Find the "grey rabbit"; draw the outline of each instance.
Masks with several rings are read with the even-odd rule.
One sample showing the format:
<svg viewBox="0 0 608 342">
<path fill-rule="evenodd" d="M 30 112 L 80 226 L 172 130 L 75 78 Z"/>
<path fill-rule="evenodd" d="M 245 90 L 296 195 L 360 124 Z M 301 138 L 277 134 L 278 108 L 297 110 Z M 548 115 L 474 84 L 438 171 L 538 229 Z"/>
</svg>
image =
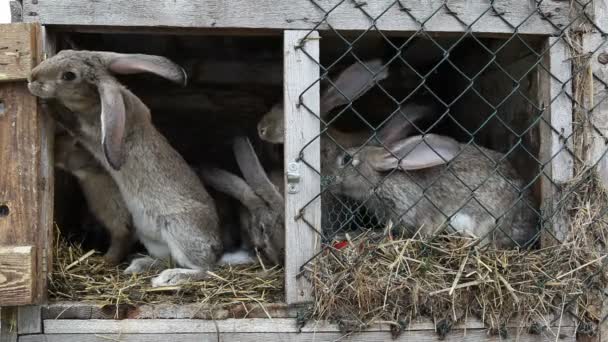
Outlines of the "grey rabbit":
<svg viewBox="0 0 608 342">
<path fill-rule="evenodd" d="M 321 97 L 320 110 L 322 119 L 333 109 L 342 105 L 345 105 L 363 95 L 372 88 L 378 82 L 387 78 L 389 74 L 388 68 L 384 67 L 380 59 L 376 59 L 363 63 L 354 63 L 341 72 L 336 79 L 332 81 L 333 85 L 327 88 L 323 93 Z M 259 136 L 262 140 L 272 143 L 277 144 L 284 142 L 284 118 L 283 101 L 274 105 L 269 112 L 265 114 L 259 122 L 257 127 Z"/>
<path fill-rule="evenodd" d="M 337 107 L 355 100 L 367 92 L 378 82 L 385 79 L 389 76 L 389 69 L 383 66 L 380 59 L 374 59 L 362 64 L 356 63 L 346 68 L 332 81 L 333 86 L 326 89 L 321 96 L 321 120 L 331 111 Z M 433 119 L 439 111 L 432 104 L 409 102 L 399 107 L 399 111 L 385 121 L 384 126 L 398 125 L 406 129 L 414 129 L 413 123 L 423 119 Z M 345 133 L 330 126 L 323 131 L 320 138 L 321 144 L 321 159 L 325 158 L 327 151 L 336 148 L 336 143 L 342 148 L 359 146 L 371 139 L 372 134 L 363 130 Z M 263 140 L 275 144 L 283 144 L 284 124 L 283 102 L 272 107 L 271 111 L 264 115 L 258 124 L 258 135 Z M 349 217 L 344 217 L 343 204 L 338 203 L 341 201 L 345 203 L 344 198 L 340 198 L 330 194 L 331 190 L 323 191 L 321 199 L 322 211 L 322 227 L 329 235 L 333 235 L 341 223 L 349 221 Z M 338 212 L 338 217 L 334 217 L 330 212 Z M 409 134 L 411 131 L 404 131 L 403 134 Z M 402 123 L 412 123 L 408 126 Z M 361 225 L 356 220 L 354 224 Z"/>
<path fill-rule="evenodd" d="M 402 120 L 399 124 L 387 125 L 380 130 L 378 137 L 381 143 L 349 148 L 344 151 L 333 145 L 325 146 L 322 169 L 334 179 L 333 191 L 364 203 L 367 207 L 383 212 L 395 223 L 401 223 L 425 235 L 431 235 L 448 223 L 458 232 L 481 238 L 482 245 L 492 242 L 499 247 L 511 247 L 516 243 L 523 246 L 536 235 L 534 213 L 524 202 L 533 203 L 530 191 L 524 188 L 524 182 L 499 152 L 458 142 L 448 137 L 434 134 L 407 136 L 411 129 L 408 122 Z M 441 166 L 447 164 L 447 169 Z"/>
<path fill-rule="evenodd" d="M 269 177 L 264 170 L 248 138 L 244 137 L 236 137 L 233 144 L 235 156 L 240 169 L 245 179 L 224 170 L 216 168 L 201 168 L 200 174 L 206 184 L 218 191 L 228 194 L 238 200 L 242 204 L 241 219 L 243 229 L 249 236 L 254 247 L 274 264 L 283 264 L 285 239 L 284 220 L 284 202 L 282 194 L 283 188 L 283 174 L 278 170 L 273 170 Z"/>
<path fill-rule="evenodd" d="M 101 165 L 93 156 L 77 143 L 75 139 L 66 132 L 55 137 L 55 166 L 75 176 L 81 188 L 89 209 L 93 215 L 104 227 L 110 233 L 110 246 L 103 258 L 111 265 L 115 265 L 121 262 L 128 254 L 136 240 L 132 230 L 131 216 L 125 204 L 118 188 L 111 177 Z"/>
<path fill-rule="evenodd" d="M 215 266 L 223 250 L 216 207 L 200 180 L 183 158 L 153 126 L 149 109 L 141 100 L 116 80 L 113 74 L 131 74 L 148 72 L 182 85 L 186 85 L 186 74 L 182 68 L 164 57 L 138 54 L 123 54 L 108 52 L 63 50 L 34 68 L 28 78 L 28 87 L 31 93 L 43 99 L 54 100 L 65 109 L 54 114 L 56 119 L 102 164 L 115 181 L 132 216 L 137 235 L 152 257 L 134 259 L 124 273 L 140 272 L 160 265 L 158 259 L 172 259 L 179 267 L 164 270 L 151 281 L 153 286 L 175 285 L 184 281 L 207 278 L 207 272 Z"/>
</svg>

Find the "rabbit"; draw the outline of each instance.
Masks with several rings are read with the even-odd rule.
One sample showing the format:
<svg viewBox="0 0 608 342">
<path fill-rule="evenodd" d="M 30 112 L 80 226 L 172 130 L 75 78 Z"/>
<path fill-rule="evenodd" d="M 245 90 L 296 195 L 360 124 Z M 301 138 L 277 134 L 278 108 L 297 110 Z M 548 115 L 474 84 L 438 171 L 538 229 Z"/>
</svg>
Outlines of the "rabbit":
<svg viewBox="0 0 608 342">
<path fill-rule="evenodd" d="M 533 203 L 530 191 L 524 188 L 524 182 L 513 168 L 507 164 L 503 154 L 489 149 L 459 143 L 450 137 L 433 134 L 407 136 L 404 132 L 410 132 L 409 123 L 401 120 L 400 124 L 387 125 L 381 129 L 378 135 L 381 144 L 361 146 L 342 150 L 332 145 L 326 146 L 322 159 L 324 172 L 330 174 L 334 181 L 332 189 L 341 195 L 354 199 L 375 210 L 382 211 L 395 223 L 402 223 L 429 236 L 448 222 L 456 231 L 481 238 L 480 244 L 485 245 L 492 241 L 498 248 L 512 247 L 515 243 L 520 246 L 532 241 L 537 232 L 534 213 L 523 201 Z M 447 170 L 440 166 L 448 164 Z"/>
<path fill-rule="evenodd" d="M 284 188 L 282 170 L 273 170 L 268 177 L 260 163 L 248 138 L 244 137 L 236 137 L 234 141 L 234 151 L 237 162 L 245 180 L 227 171 L 216 168 L 201 168 L 201 176 L 207 185 L 219 191 L 225 193 L 240 201 L 243 206 L 240 217 L 244 231 L 248 233 L 254 247 L 273 263 L 279 265 L 283 264 L 285 239 L 284 218 L 284 202 L 282 192 Z"/>
<path fill-rule="evenodd" d="M 164 57 L 139 54 L 122 54 L 109 52 L 64 50 L 33 68 L 28 78 L 28 88 L 33 95 L 50 101 L 51 106 L 66 109 L 57 111 L 54 116 L 103 166 L 115 181 L 132 216 L 137 236 L 152 257 L 135 258 L 124 272 L 128 274 L 144 271 L 160 264 L 156 260 L 171 258 L 179 267 L 164 270 L 151 281 L 154 287 L 178 284 L 188 280 L 204 279 L 217 262 L 223 250 L 216 206 L 200 180 L 183 158 L 153 126 L 149 109 L 141 100 L 117 81 L 113 74 L 151 73 L 185 86 L 187 77 L 183 69 Z"/>
<path fill-rule="evenodd" d="M 88 207 L 93 215 L 104 227 L 110 233 L 110 245 L 103 257 L 108 264 L 115 265 L 121 262 L 128 254 L 131 248 L 136 241 L 132 229 L 131 216 L 125 204 L 118 188 L 111 177 L 94 157 L 82 147 L 78 145 L 76 140 L 65 132 L 55 138 L 55 166 L 75 176 L 85 197 Z"/>
<path fill-rule="evenodd" d="M 389 74 L 388 68 L 384 68 L 380 59 L 374 59 L 364 64 L 356 63 L 348 67 L 338 75 L 335 81 L 331 82 L 335 85 L 325 90 L 321 97 L 320 111 L 322 120 L 331 110 L 335 108 L 355 100 L 370 90 L 378 82 L 387 78 Z M 268 113 L 266 113 L 258 123 L 257 127 L 259 137 L 263 140 L 275 144 L 282 144 L 284 141 L 284 118 L 283 101 L 274 105 Z"/>
</svg>

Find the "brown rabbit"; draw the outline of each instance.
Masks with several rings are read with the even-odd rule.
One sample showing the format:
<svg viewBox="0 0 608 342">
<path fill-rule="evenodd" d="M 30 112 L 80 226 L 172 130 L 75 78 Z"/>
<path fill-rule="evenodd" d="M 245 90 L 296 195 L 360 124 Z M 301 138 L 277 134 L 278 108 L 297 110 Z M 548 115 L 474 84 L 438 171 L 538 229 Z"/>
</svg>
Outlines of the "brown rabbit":
<svg viewBox="0 0 608 342">
<path fill-rule="evenodd" d="M 89 209 L 95 218 L 103 225 L 110 235 L 110 246 L 104 256 L 105 261 L 113 265 L 120 263 L 128 254 L 135 241 L 132 229 L 131 216 L 113 179 L 93 156 L 78 144 L 76 140 L 68 134 L 61 134 L 55 138 L 55 166 L 75 176 L 82 190 Z"/>
<path fill-rule="evenodd" d="M 186 84 L 186 76 L 182 68 L 164 57 L 136 54 L 122 54 L 106 52 L 64 50 L 44 61 L 31 71 L 28 87 L 31 93 L 43 99 L 54 99 L 67 110 L 56 112 L 56 118 L 104 167 L 115 181 L 132 216 L 137 236 L 152 256 L 133 260 L 124 273 L 139 272 L 158 264 L 157 259 L 171 258 L 180 268 L 166 269 L 151 281 L 153 286 L 174 285 L 190 279 L 194 280 L 207 277 L 207 272 L 215 266 L 223 249 L 220 234 L 217 211 L 214 203 L 197 176 L 181 156 L 156 129 L 152 123 L 149 109 L 141 100 L 117 81 L 113 74 L 128 74 L 149 72 L 179 84 Z"/>
<path fill-rule="evenodd" d="M 432 134 L 404 137 L 400 133 L 409 131 L 406 121 L 400 124 L 387 125 L 380 132 L 378 137 L 384 146 L 369 145 L 341 150 L 332 145 L 325 146 L 322 169 L 334 179 L 333 191 L 361 202 L 367 207 L 382 212 L 396 224 L 401 223 L 415 231 L 419 229 L 423 235 L 432 235 L 446 223 L 458 232 L 481 238 L 482 245 L 493 241 L 498 247 L 510 247 L 515 244 L 522 245 L 531 242 L 536 233 L 534 212 L 527 205 L 533 204 L 530 191 L 524 188 L 524 182 L 502 154 L 485 148 L 462 144 L 448 137 Z M 447 168 L 440 166 L 446 164 Z"/>
<path fill-rule="evenodd" d="M 284 258 L 285 233 L 284 226 L 284 200 L 281 194 L 283 189 L 283 177 L 282 172 L 272 172 L 270 177 L 267 176 L 248 138 L 244 137 L 236 137 L 234 143 L 234 152 L 240 169 L 244 176 L 245 180 L 227 171 L 215 168 L 201 168 L 201 176 L 208 185 L 219 191 L 227 194 L 238 200 L 244 206 L 240 216 L 243 229 L 249 236 L 254 247 L 274 264 L 283 264 Z"/>
</svg>

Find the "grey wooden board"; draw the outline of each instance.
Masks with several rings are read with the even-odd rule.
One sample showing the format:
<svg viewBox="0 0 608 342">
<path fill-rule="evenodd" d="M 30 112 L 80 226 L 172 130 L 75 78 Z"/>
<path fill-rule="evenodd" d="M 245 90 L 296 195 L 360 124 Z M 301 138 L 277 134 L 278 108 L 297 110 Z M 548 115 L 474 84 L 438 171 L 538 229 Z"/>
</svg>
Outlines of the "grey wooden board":
<svg viewBox="0 0 608 342">
<path fill-rule="evenodd" d="M 128 334 L 151 333 L 211 333 L 218 332 L 260 333 L 273 332 L 298 332 L 296 319 L 276 318 L 278 319 L 236 319 L 214 320 L 172 319 L 148 319 L 100 320 L 96 319 L 74 320 L 43 320 L 45 334 L 88 333 L 103 333 L 112 334 L 121 333 Z M 338 325 L 322 321 L 310 321 L 302 328 L 302 332 L 340 332 Z M 413 322 L 407 327 L 407 331 L 432 331 L 436 328 L 431 320 L 422 320 Z M 454 329 L 470 330 L 486 328 L 480 320 L 471 319 L 466 322 L 456 325 Z M 568 327 L 573 327 L 573 321 L 566 317 L 562 317 L 560 326 L 559 320 L 552 324 L 552 330 Z M 367 330 L 368 332 L 379 331 L 389 331 L 391 327 L 387 324 L 373 324 Z M 524 329 L 524 324 L 514 320 L 509 323 L 508 328 Z M 553 322 L 551 318 L 546 318 L 545 322 Z"/>
<path fill-rule="evenodd" d="M 567 24 L 570 5 L 568 1 L 540 1 L 540 11 L 535 6 L 536 1 L 502 0 L 493 2 L 493 11 L 488 0 L 450 0 L 446 7 L 443 0 L 416 0 L 384 1 L 374 0 L 362 2 L 360 8 L 354 7 L 360 2 L 337 0 L 309 0 L 295 1 L 273 0 L 185 0 L 163 1 L 129 0 L 25 0 L 24 5 L 24 22 L 38 21 L 45 25 L 57 25 L 167 27 L 250 29 L 278 29 L 327 30 L 329 25 L 314 26 L 324 18 L 326 12 L 332 9 L 327 21 L 333 28 L 341 30 L 365 30 L 372 26 L 373 18 L 377 27 L 384 31 L 417 31 L 423 21 L 426 31 L 445 32 L 461 32 L 467 28 L 455 16 L 468 25 L 473 24 L 472 30 L 478 33 L 512 33 L 516 26 L 519 33 L 536 34 L 547 34 L 554 33 Z M 324 10 L 315 6 L 316 1 Z M 540 12 L 546 17 L 543 21 Z"/>
<path fill-rule="evenodd" d="M 42 333 L 41 307 L 37 305 L 18 306 L 17 318 L 18 334 L 37 334 Z"/>
<path fill-rule="evenodd" d="M 321 204 L 319 195 L 321 191 L 320 179 L 320 141 L 316 138 L 320 131 L 320 121 L 318 117 L 320 110 L 320 88 L 318 80 L 320 71 L 319 62 L 319 37 L 317 32 L 299 31 L 284 31 L 284 135 L 284 164 L 287 173 L 295 161 L 299 166 L 299 181 L 296 185 L 297 191 L 292 193 L 287 177 L 285 177 L 285 225 L 286 232 L 285 257 L 285 295 L 287 304 L 303 303 L 312 300 L 312 287 L 307 278 L 299 275 L 303 267 L 320 249 L 320 235 L 316 232 L 321 230 Z"/>
<path fill-rule="evenodd" d="M 355 333 L 345 337 L 342 333 L 224 333 L 206 333 L 184 334 L 76 334 L 40 335 L 20 336 L 19 342 L 86 342 L 103 341 L 140 342 L 170 341 L 189 342 L 222 341 L 230 342 L 235 341 L 251 342 L 268 341 L 296 341 L 300 342 L 317 341 L 372 342 L 395 341 L 402 342 L 411 341 L 422 342 L 439 341 L 438 337 L 433 331 L 405 331 L 399 338 L 392 340 L 390 332 L 377 332 Z M 506 342 L 511 341 L 526 342 L 557 341 L 564 342 L 575 341 L 574 328 L 564 328 L 559 333 L 560 338 L 556 338 L 557 332 L 548 332 L 542 335 L 533 335 L 513 329 L 509 330 L 509 335 L 505 338 L 490 335 L 484 330 L 459 330 L 453 331 L 446 336 L 445 341 L 456 342 Z"/>
<path fill-rule="evenodd" d="M 42 308 L 42 319 L 112 319 L 117 318 L 122 319 L 126 318 L 133 319 L 214 319 L 218 320 L 232 318 L 273 318 L 295 318 L 297 314 L 297 308 L 289 308 L 284 304 L 265 304 L 261 306 L 257 304 L 237 304 L 220 308 L 198 304 L 155 304 L 130 306 L 100 305 L 78 302 L 60 302 L 47 305 Z"/>
</svg>

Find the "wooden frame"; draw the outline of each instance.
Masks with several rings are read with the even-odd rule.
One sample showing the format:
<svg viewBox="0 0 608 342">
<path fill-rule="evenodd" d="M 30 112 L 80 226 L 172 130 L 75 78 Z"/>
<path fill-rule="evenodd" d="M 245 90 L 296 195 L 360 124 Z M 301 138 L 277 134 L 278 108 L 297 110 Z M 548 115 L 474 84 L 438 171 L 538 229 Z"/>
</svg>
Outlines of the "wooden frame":
<svg viewBox="0 0 608 342">
<path fill-rule="evenodd" d="M 23 21 L 38 22 L 45 25 L 69 25 L 76 30 L 80 27 L 94 27 L 98 30 L 114 27 L 144 28 L 155 27 L 230 29 L 249 30 L 329 30 L 328 22 L 336 30 L 366 30 L 374 23 L 378 29 L 388 32 L 418 31 L 422 21 L 427 32 L 463 32 L 467 28 L 463 23 L 472 25 L 475 32 L 481 34 L 511 34 L 516 26 L 521 34 L 553 34 L 569 24 L 569 3 L 562 1 L 540 2 L 540 12 L 535 9 L 535 2 L 527 1 L 505 0 L 492 4 L 494 10 L 488 10 L 489 1 L 483 0 L 456 0 L 447 2 L 436 0 L 409 0 L 397 2 L 388 2 L 375 0 L 364 2 L 334 0 L 328 1 L 298 1 L 264 0 L 252 2 L 247 0 L 178 1 L 112 0 L 24 0 Z"/>
<path fill-rule="evenodd" d="M 0 56 L 0 99 L 3 103 L 3 111 L 0 115 L 0 176 L 0 305 L 21 305 L 43 302 L 46 297 L 47 270 L 51 261 L 50 254 L 52 241 L 53 197 L 53 170 L 50 150 L 52 135 L 50 119 L 40 113 L 36 98 L 29 93 L 25 80 L 29 72 L 41 57 L 40 26 L 36 24 L 9 24 L 0 26 L 0 30 L 3 40 L 0 44 L 3 52 Z"/>
<path fill-rule="evenodd" d="M 300 330 L 297 325 L 296 312 L 285 306 L 273 308 L 272 311 L 278 315 L 270 320 L 262 315 L 257 318 L 226 318 L 213 321 L 209 320 L 182 318 L 178 319 L 127 319 L 123 320 L 99 319 L 98 315 L 103 309 L 94 305 L 82 304 L 53 304 L 42 307 L 42 324 L 44 334 L 34 333 L 23 336 L 19 329 L 19 341 L 38 342 L 42 341 L 51 342 L 59 341 L 66 342 L 89 340 L 96 341 L 118 340 L 123 341 L 163 341 L 172 339 L 176 341 L 205 341 L 210 340 L 237 341 L 258 341 L 262 340 L 277 341 L 379 341 L 392 340 L 390 326 L 383 324 L 376 324 L 364 331 L 349 335 L 341 332 L 338 325 L 325 322 L 311 322 Z M 457 325 L 446 335 L 446 340 L 473 341 L 477 342 L 486 341 L 518 341 L 522 342 L 543 341 L 555 341 L 558 336 L 560 341 L 574 341 L 575 326 L 571 320 L 563 320 L 561 327 L 553 326 L 549 327 L 540 335 L 530 335 L 520 322 L 513 321 L 507 328 L 508 337 L 504 337 L 489 335 L 483 323 L 474 319 L 470 319 L 465 322 Z M 428 320 L 418 320 L 410 324 L 395 341 L 436 341 L 435 324 Z M 174 306 L 170 310 L 167 306 L 159 305 L 155 307 L 152 305 L 147 308 L 155 312 L 178 310 L 189 311 L 199 305 Z M 33 313 L 40 316 L 40 310 Z"/>
<path fill-rule="evenodd" d="M 286 134 L 285 165 L 299 160 L 302 146 L 318 134 L 318 120 L 300 102 L 318 115 L 319 95 L 318 84 L 303 93 L 318 77 L 318 43 L 316 32 L 301 41 L 312 29 L 327 30 L 329 24 L 337 30 L 367 30 L 373 22 L 363 11 L 367 11 L 372 18 L 383 12 L 385 3 L 375 0 L 357 4 L 353 1 L 345 1 L 329 15 L 325 24 L 315 25 L 325 19 L 323 12 L 310 1 L 290 2 L 274 0 L 262 0 L 253 4 L 247 0 L 150 2 L 122 0 L 24 0 L 23 20 L 78 32 L 175 32 L 261 34 L 285 31 L 284 43 L 285 63 L 284 87 Z M 198 307 L 161 308 L 152 305 L 137 309 L 135 314 L 122 321 L 104 319 L 99 307 L 86 304 L 55 304 L 44 307 L 28 306 L 2 309 L 1 341 L 80 341 L 84 340 L 161 341 L 171 339 L 188 342 L 210 339 L 257 341 L 261 339 L 305 341 L 314 340 L 377 341 L 389 339 L 390 326 L 376 326 L 363 333 L 344 338 L 336 325 L 323 323 L 306 327 L 298 334 L 295 308 L 278 306 L 269 311 L 273 318 L 265 319 L 266 311 L 259 308 L 245 311 L 248 318 L 233 319 L 233 310 L 213 318 L 216 322 L 198 312 Z M 562 86 L 571 76 L 569 50 L 559 38 L 547 38 L 547 45 L 552 47 L 544 61 L 552 73 L 539 72 L 539 98 L 548 100 L 545 118 L 556 130 L 541 131 L 541 160 L 548 162 L 544 172 L 560 183 L 573 177 L 573 159 L 565 152 L 557 153 L 564 147 L 563 138 L 572 132 L 571 85 Z M 319 175 L 300 163 L 301 190 L 294 194 L 286 194 L 286 296 L 288 304 L 304 303 L 312 299 L 310 285 L 298 275 L 302 264 L 310 259 L 319 248 L 318 235 L 299 217 L 300 209 L 319 193 Z M 543 2 L 541 10 L 545 20 L 537 12 L 528 19 L 530 2 L 520 3 L 513 0 L 494 2 L 495 13 L 485 13 L 472 29 L 481 36 L 506 36 L 514 30 L 501 19 L 515 23 L 526 22 L 517 29 L 522 34 L 552 35 L 569 23 L 569 3 L 565 1 Z M 50 124 L 31 110 L 31 133 L 23 138 L 40 148 L 33 153 L 42 163 L 33 167 L 26 177 L 28 188 L 39 186 L 34 202 L 44 204 L 25 221 L 16 223 L 18 227 L 50 226 L 53 210 L 48 208 L 53 190 Z M 46 272 L 50 264 L 50 230 L 37 239 L 27 231 L 21 236 L 17 247 L 0 247 L 0 263 L 17 250 L 21 259 L 34 260 L 23 274 L 30 274 L 31 286 L 21 286 L 27 291 L 14 302 L 3 301 L 0 289 L 0 304 L 21 304 L 43 300 Z M 394 4 L 376 23 L 377 29 L 392 33 L 416 32 L 421 27 L 410 15 L 421 18 L 429 15 L 444 2 L 436 0 L 405 0 L 401 10 Z M 435 17 L 424 24 L 425 31 L 433 33 L 461 33 L 465 26 L 454 18 L 455 13 L 470 24 L 488 8 L 486 0 L 455 0 L 440 8 Z M 481 322 L 469 321 L 454 330 L 446 339 L 464 341 L 510 341 L 489 335 Z M 35 63 L 27 57 L 24 63 L 4 74 L 1 68 L 7 55 L 0 54 L 0 83 L 0 90 L 23 88 L 24 75 Z M 526 334 L 518 336 L 519 327 L 513 324 L 508 330 L 521 341 L 557 340 L 574 341 L 575 324 L 567 323 L 543 338 Z M 433 322 L 416 322 L 397 341 L 416 339 L 422 341 L 436 340 Z M 590 161 L 599 161 L 604 181 L 608 183 L 608 159 L 599 160 L 606 145 L 598 134 L 593 139 Z M 320 226 L 320 199 L 307 206 L 305 221 Z M 600 80 L 606 82 L 606 68 L 593 57 L 591 70 L 597 75 L 595 91 L 600 91 Z M 318 138 L 317 143 L 309 145 L 304 152 L 306 162 L 318 168 Z M 598 31 L 584 35 L 584 50 L 593 49 L 602 40 Z M 554 188 L 545 182 L 542 187 L 543 201 L 554 208 Z M 606 127 L 608 104 L 597 106 L 596 123 L 601 127 Z M 595 17 L 601 17 L 608 7 L 606 0 L 595 2 L 592 10 Z M 564 221 L 557 218 L 554 234 L 561 240 L 565 235 Z M 38 58 L 41 52 L 36 45 L 21 45 L 20 49 L 31 49 L 29 53 Z M 0 217 L 0 246 L 6 243 L 6 227 Z M 317 1 L 328 10 L 337 0 Z M 44 51 L 53 54 L 52 40 L 48 40 Z M 20 96 L 32 107 L 36 104 L 22 92 Z M 2 142 L 3 117 L 0 112 L 0 146 Z M 0 169 L 0 191 L 4 190 L 3 175 Z M 600 21 L 600 28 L 606 32 L 606 21 Z M 307 58 L 300 49 L 305 49 L 312 58 Z M 4 159 L 0 150 L 0 165 Z"/>
<path fill-rule="evenodd" d="M 320 248 L 320 238 L 313 228 L 321 227 L 320 197 L 310 203 L 320 192 L 320 175 L 313 169 L 320 170 L 320 143 L 317 137 L 320 130 L 320 122 L 317 116 L 311 114 L 309 110 L 318 115 L 320 107 L 320 93 L 319 82 L 315 82 L 319 77 L 319 33 L 307 31 L 284 31 L 284 102 L 285 124 L 285 150 L 284 154 L 286 170 L 286 185 L 285 224 L 286 234 L 285 281 L 286 299 L 288 304 L 295 304 L 312 300 L 311 286 L 304 277 L 300 277 L 301 267 L 313 257 Z M 299 180 L 294 179 L 297 183 L 290 183 L 290 172 L 299 175 Z M 304 158 L 308 166 L 299 160 Z M 291 187 L 296 190 L 294 194 Z"/>
</svg>

